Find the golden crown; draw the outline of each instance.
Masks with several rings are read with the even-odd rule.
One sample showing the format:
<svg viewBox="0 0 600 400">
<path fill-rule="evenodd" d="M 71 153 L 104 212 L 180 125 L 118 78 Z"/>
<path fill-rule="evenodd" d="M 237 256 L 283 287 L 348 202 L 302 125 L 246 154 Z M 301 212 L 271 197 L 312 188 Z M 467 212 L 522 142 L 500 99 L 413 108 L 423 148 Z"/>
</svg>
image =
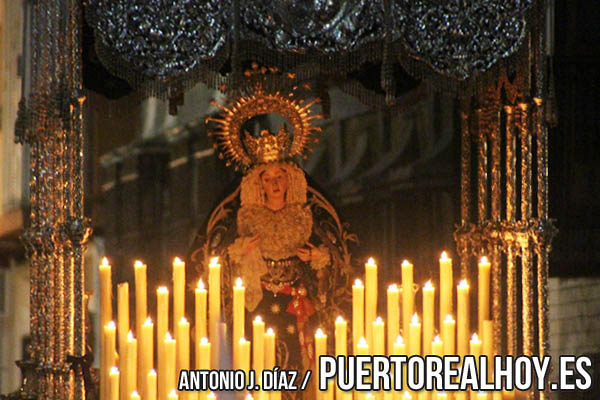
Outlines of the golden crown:
<svg viewBox="0 0 600 400">
<path fill-rule="evenodd" d="M 252 136 L 249 132 L 245 131 L 244 144 L 247 150 L 247 152 L 254 164 L 266 163 L 276 161 L 282 161 L 286 159 L 291 147 L 290 138 L 284 123 L 282 125 L 279 131 L 276 135 L 272 135 L 268 130 L 261 130 L 259 138 Z"/>
<path fill-rule="evenodd" d="M 214 117 L 206 117 L 206 122 L 216 123 L 217 129 L 209 129 L 209 135 L 216 138 L 215 148 L 220 148 L 220 157 L 228 159 L 225 163 L 229 166 L 233 165 L 236 170 L 241 169 L 245 170 L 257 164 L 269 162 L 286 160 L 305 153 L 311 150 L 310 145 L 318 141 L 314 135 L 322 129 L 313 125 L 312 120 L 323 118 L 320 114 L 313 114 L 311 107 L 320 100 L 317 98 L 309 102 L 295 98 L 296 85 L 289 94 L 284 96 L 278 91 L 271 93 L 265 90 L 260 80 L 254 86 L 254 90 L 252 94 L 240 97 L 223 105 L 213 100 L 211 104 L 221 109 L 221 113 Z M 254 137 L 246 131 L 242 132 L 242 128 L 245 122 L 256 116 L 266 114 L 278 114 L 288 121 L 291 128 L 289 133 L 284 124 L 275 135 L 266 130 L 261 131 L 259 137 Z M 259 70 L 253 65 L 254 70 L 260 72 L 264 75 L 266 69 Z M 271 72 L 277 71 L 270 68 Z M 293 74 L 288 77 L 293 78 Z"/>
</svg>

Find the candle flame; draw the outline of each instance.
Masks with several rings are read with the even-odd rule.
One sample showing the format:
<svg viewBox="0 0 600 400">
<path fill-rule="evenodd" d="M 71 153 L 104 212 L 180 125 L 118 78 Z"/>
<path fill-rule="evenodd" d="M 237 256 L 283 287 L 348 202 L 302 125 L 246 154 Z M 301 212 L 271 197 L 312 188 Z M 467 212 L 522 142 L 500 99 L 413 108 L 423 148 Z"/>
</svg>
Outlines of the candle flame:
<svg viewBox="0 0 600 400">
<path fill-rule="evenodd" d="M 149 375 L 151 375 L 156 376 L 157 374 L 156 370 L 155 369 L 151 369 L 148 374 Z"/>
<path fill-rule="evenodd" d="M 464 280 L 461 280 L 458 286 L 459 289 L 469 289 L 469 286 L 466 279 L 462 279 Z"/>
<path fill-rule="evenodd" d="M 448 261 L 451 259 L 448 256 L 446 251 L 443 251 L 441 254 L 440 261 Z"/>
<path fill-rule="evenodd" d="M 356 287 L 364 287 L 362 281 L 360 279 L 356 279 L 354 285 Z"/>
<path fill-rule="evenodd" d="M 489 264 L 489 262 L 486 256 L 482 256 L 480 260 L 480 264 Z"/>
<path fill-rule="evenodd" d="M 205 288 L 205 286 L 202 280 L 203 279 L 199 279 L 198 281 L 197 288 L 201 290 L 204 290 Z"/>
<path fill-rule="evenodd" d="M 381 317 L 379 315 L 374 322 L 377 324 L 383 324 L 383 321 Z"/>
<path fill-rule="evenodd" d="M 449 322 L 451 323 L 455 322 L 455 321 L 451 314 L 447 314 L 445 317 L 445 322 Z"/>
<path fill-rule="evenodd" d="M 112 366 L 110 370 L 110 375 L 119 375 L 119 371 L 118 367 L 114 366 Z"/>
<path fill-rule="evenodd" d="M 208 266 L 214 266 L 219 265 L 219 257 L 212 257 L 210 260 L 210 265 Z"/>
<path fill-rule="evenodd" d="M 238 277 L 236 280 L 235 286 L 237 287 L 241 287 L 243 286 L 243 282 L 241 278 L 242 277 Z"/>
<path fill-rule="evenodd" d="M 365 338 L 363 337 L 362 336 L 359 340 L 359 341 L 358 345 L 361 346 L 366 346 L 368 345 Z"/>
<path fill-rule="evenodd" d="M 140 260 L 135 260 L 134 263 L 134 268 L 141 268 L 145 266 L 145 264 Z"/>
<path fill-rule="evenodd" d="M 176 256 L 173 261 L 173 265 L 178 265 L 185 264 L 180 258 Z"/>
<path fill-rule="evenodd" d="M 477 333 L 474 333 L 472 336 L 471 341 L 476 342 L 480 341 L 479 340 Z"/>
<path fill-rule="evenodd" d="M 252 395 L 249 393 L 248 393 L 245 398 L 245 400 L 252 400 L 254 399 Z"/>
<path fill-rule="evenodd" d="M 388 287 L 388 291 L 398 291 L 398 287 L 396 283 L 389 285 Z"/>
<path fill-rule="evenodd" d="M 336 324 L 339 323 L 344 323 L 345 321 L 343 317 L 341 316 L 337 316 L 336 321 L 335 320 Z"/>
<path fill-rule="evenodd" d="M 169 333 L 171 332 L 167 332 L 165 336 L 165 342 L 170 341 L 174 340 L 173 339 L 171 334 Z"/>
<path fill-rule="evenodd" d="M 269 328 L 267 329 L 265 334 L 268 335 L 272 335 L 274 336 L 275 334 L 273 329 L 271 328 Z"/>
<path fill-rule="evenodd" d="M 239 344 L 243 344 L 247 342 L 247 340 L 243 337 L 242 336 L 239 340 Z"/>
<path fill-rule="evenodd" d="M 188 324 L 188 321 L 186 317 L 182 317 L 179 322 L 179 324 Z"/>
<path fill-rule="evenodd" d="M 169 397 L 177 397 L 177 393 L 175 389 L 172 389 L 170 393 L 169 392 Z"/>
<path fill-rule="evenodd" d="M 209 343 L 209 341 L 207 337 L 202 337 L 200 341 L 200 343 L 205 345 Z"/>
<path fill-rule="evenodd" d="M 258 323 L 262 323 L 263 321 L 261 316 L 259 315 L 258 314 L 255 318 L 254 322 Z"/>
<path fill-rule="evenodd" d="M 152 319 L 149 317 L 147 317 L 146 320 L 145 320 L 143 325 L 149 326 L 147 325 L 153 325 Z"/>
<path fill-rule="evenodd" d="M 321 328 L 319 328 L 316 330 L 315 337 L 322 337 L 326 336 Z"/>
<path fill-rule="evenodd" d="M 411 319 L 411 324 L 417 324 L 419 323 L 419 319 L 417 313 L 414 313 Z"/>
<path fill-rule="evenodd" d="M 105 267 L 109 267 L 110 265 L 108 261 L 108 258 L 106 257 L 102 257 L 101 262 L 101 266 Z"/>
<path fill-rule="evenodd" d="M 127 341 L 131 341 L 130 342 L 134 340 L 133 332 L 130 329 L 127 336 Z"/>
<path fill-rule="evenodd" d="M 409 399 L 413 399 L 412 398 L 411 394 L 407 391 L 405 391 L 403 395 L 403 398 Z"/>
<path fill-rule="evenodd" d="M 376 264 L 375 261 L 373 257 L 369 257 L 369 258 L 366 265 L 371 266 L 375 266 L 376 268 Z"/>
<path fill-rule="evenodd" d="M 424 289 L 429 290 L 433 290 L 434 288 L 430 280 L 426 282 L 424 286 Z"/>
<path fill-rule="evenodd" d="M 168 294 L 169 292 L 167 287 L 165 286 L 161 286 L 157 288 L 157 293 L 166 293 Z"/>
<path fill-rule="evenodd" d="M 135 390 L 131 393 L 131 397 L 139 397 L 139 392 L 138 394 L 137 390 Z"/>
<path fill-rule="evenodd" d="M 433 343 L 442 343 L 441 339 L 439 335 L 436 335 L 434 338 Z"/>
<path fill-rule="evenodd" d="M 402 335 L 398 335 L 396 338 L 395 344 L 399 345 L 403 345 L 404 343 L 404 341 Z"/>
<path fill-rule="evenodd" d="M 114 321 L 113 322 L 112 320 L 108 322 L 106 326 L 107 329 L 116 329 L 116 325 Z"/>
<path fill-rule="evenodd" d="M 405 258 L 402 262 L 401 266 L 404 267 L 408 267 L 413 265 L 406 259 Z"/>
</svg>

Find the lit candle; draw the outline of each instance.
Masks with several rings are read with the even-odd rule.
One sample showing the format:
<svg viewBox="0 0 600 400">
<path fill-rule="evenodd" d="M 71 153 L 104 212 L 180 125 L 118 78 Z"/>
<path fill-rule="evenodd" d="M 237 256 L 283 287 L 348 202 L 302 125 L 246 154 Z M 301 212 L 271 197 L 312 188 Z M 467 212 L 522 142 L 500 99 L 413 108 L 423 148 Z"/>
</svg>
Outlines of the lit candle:
<svg viewBox="0 0 600 400">
<path fill-rule="evenodd" d="M 491 266 L 487 258 L 488 257 L 481 257 L 478 267 L 478 329 L 481 334 L 483 331 L 483 321 L 491 319 L 489 310 L 490 304 L 490 272 Z"/>
<path fill-rule="evenodd" d="M 387 292 L 387 326 L 388 348 L 388 353 L 392 355 L 393 347 L 393 340 L 398 336 L 399 332 L 399 290 L 396 284 L 393 284 L 388 287 Z"/>
<path fill-rule="evenodd" d="M 165 338 L 168 331 L 169 317 L 169 292 L 166 286 L 157 287 L 157 312 L 156 316 L 157 328 L 157 347 L 158 387 L 158 400 L 166 400 L 167 395 L 166 380 Z"/>
<path fill-rule="evenodd" d="M 365 338 L 363 337 L 361 337 L 357 345 L 357 355 L 368 355 L 369 353 L 369 346 Z"/>
<path fill-rule="evenodd" d="M 257 377 L 260 383 L 262 372 L 264 368 L 264 344 L 265 324 L 260 316 L 256 316 L 252 324 L 253 328 L 252 359 L 253 363 L 252 364 L 253 369 L 256 371 Z"/>
<path fill-rule="evenodd" d="M 347 356 L 347 323 L 342 316 L 338 316 L 335 321 L 335 356 Z M 343 391 L 336 386 L 336 396 L 339 400 L 343 398 Z"/>
<path fill-rule="evenodd" d="M 409 326 L 408 351 L 409 355 L 421 355 L 421 325 L 418 318 L 418 315 L 415 313 L 412 318 L 411 322 Z"/>
<path fill-rule="evenodd" d="M 439 260 L 440 274 L 440 316 L 439 314 L 440 328 L 446 316 L 447 315 L 452 314 L 453 306 L 453 280 L 452 259 L 448 257 L 446 252 L 443 251 Z"/>
<path fill-rule="evenodd" d="M 407 391 L 404 391 L 404 393 L 402 397 L 403 400 L 410 400 L 412 399 L 412 395 Z"/>
<path fill-rule="evenodd" d="M 458 355 L 465 356 L 468 352 L 470 324 L 469 321 L 469 286 L 466 280 L 462 280 L 457 287 L 457 321 L 456 344 L 456 350 Z"/>
<path fill-rule="evenodd" d="M 481 354 L 482 350 L 482 343 L 477 334 L 475 333 L 474 333 L 469 343 L 470 343 L 469 350 L 470 348 L 470 355 L 474 356 L 476 360 L 477 364 L 479 364 L 479 358 Z"/>
<path fill-rule="evenodd" d="M 117 336 L 119 360 L 120 384 L 120 400 L 126 400 L 128 396 L 125 382 L 125 378 L 127 374 L 126 356 L 127 338 L 129 330 L 129 297 L 128 282 L 117 284 Z"/>
<path fill-rule="evenodd" d="M 138 384 L 141 383 L 141 394 L 144 400 L 147 396 L 146 377 L 148 373 L 153 367 L 153 354 L 154 350 L 153 337 L 154 324 L 149 316 L 142 325 L 139 337 L 139 349 L 138 353 L 140 361 L 140 366 L 138 374 Z"/>
<path fill-rule="evenodd" d="M 347 323 L 342 316 L 338 316 L 335 321 L 335 355 L 338 356 L 342 355 L 343 356 L 347 355 Z"/>
<path fill-rule="evenodd" d="M 101 326 L 106 326 L 112 318 L 112 283 L 111 274 L 112 270 L 107 258 L 103 256 L 99 268 L 100 290 L 100 318 Z"/>
<path fill-rule="evenodd" d="M 432 281 L 427 281 L 423 288 L 423 354 L 426 355 L 431 353 L 431 345 L 434 334 L 434 292 L 435 290 L 431 282 Z"/>
<path fill-rule="evenodd" d="M 481 391 L 477 393 L 477 400 L 487 400 L 488 398 L 488 393 L 486 392 Z"/>
<path fill-rule="evenodd" d="M 148 373 L 146 377 L 146 395 L 144 399 L 145 400 L 157 400 L 157 375 L 155 370 L 151 369 Z"/>
<path fill-rule="evenodd" d="M 130 400 L 141 400 L 141 398 L 137 391 L 135 390 L 133 391 L 132 392 L 130 396 Z"/>
<path fill-rule="evenodd" d="M 209 332 L 212 351 L 211 362 L 211 366 L 217 370 L 219 367 L 219 351 L 220 347 L 219 332 L 219 326 L 221 318 L 220 314 L 221 306 L 221 266 L 218 257 L 214 257 L 210 259 L 209 270 Z"/>
<path fill-rule="evenodd" d="M 198 353 L 199 357 L 197 361 L 197 369 L 201 369 L 206 370 L 210 369 L 210 363 L 211 345 L 207 337 L 203 337 L 198 344 Z"/>
<path fill-rule="evenodd" d="M 175 389 L 173 389 L 169 392 L 168 396 L 168 400 L 178 400 L 178 395 Z"/>
<path fill-rule="evenodd" d="M 395 342 L 393 344 L 393 354 L 396 355 L 405 355 L 406 353 L 406 346 L 404 342 L 403 337 L 399 334 L 396 338 Z"/>
<path fill-rule="evenodd" d="M 141 331 L 142 333 L 142 327 L 148 314 L 147 305 L 147 265 L 137 259 L 134 263 L 135 293 L 135 303 L 136 325 L 136 335 L 138 336 L 140 343 L 140 348 L 143 348 Z M 141 384 L 143 383 L 146 372 L 139 368 L 137 374 L 137 382 Z M 138 365 L 142 364 L 143 351 L 138 351 Z M 141 395 L 144 394 L 142 389 Z"/>
<path fill-rule="evenodd" d="M 112 295 L 112 290 L 111 267 L 106 257 L 103 257 L 99 266 L 100 294 L 100 326 L 104 328 L 112 318 L 112 303 L 111 299 Z M 109 368 L 113 365 L 109 365 L 104 357 L 104 351 L 102 351 L 100 355 L 100 397 L 104 399 L 107 397 L 108 387 L 108 380 Z M 104 336 L 102 334 L 101 341 L 101 350 L 105 347 L 103 340 Z"/>
<path fill-rule="evenodd" d="M 442 331 L 443 349 L 445 355 L 455 355 L 455 337 L 456 333 L 455 329 L 456 327 L 456 323 L 451 314 L 447 314 L 443 322 Z"/>
<path fill-rule="evenodd" d="M 315 343 L 315 364 L 316 376 L 319 376 L 320 373 L 319 368 L 319 356 L 327 354 L 327 335 L 323 332 L 321 328 L 318 328 L 315 333 L 314 337 Z M 318 380 L 315 380 L 316 388 L 317 399 L 323 399 L 323 394 L 318 388 Z"/>
<path fill-rule="evenodd" d="M 174 324 L 177 324 L 185 315 L 185 263 L 177 257 L 175 257 L 172 264 L 173 293 L 173 318 Z M 175 338 L 177 338 L 177 333 L 178 325 L 175 325 L 174 327 Z"/>
<path fill-rule="evenodd" d="M 275 334 L 272 328 L 268 328 L 265 333 L 264 337 L 265 355 L 265 363 L 264 368 L 271 370 L 275 367 L 276 363 L 276 355 L 275 338 Z"/>
<path fill-rule="evenodd" d="M 245 318 L 245 287 L 243 286 L 242 279 L 238 277 L 235 285 L 233 288 L 233 344 L 238 343 L 240 338 L 245 336 L 244 332 Z M 233 345 L 233 361 L 234 369 L 237 369 L 238 361 L 237 346 Z"/>
<path fill-rule="evenodd" d="M 175 377 L 179 376 L 179 372 L 183 369 L 188 370 L 190 367 L 189 356 L 190 358 L 190 350 L 189 346 L 190 338 L 190 325 L 186 318 L 182 317 L 178 323 L 176 342 L 177 349 L 176 350 L 176 362 Z"/>
<path fill-rule="evenodd" d="M 210 392 L 207 397 L 207 400 L 213 400 L 217 399 L 216 395 L 212 392 Z"/>
<path fill-rule="evenodd" d="M 431 344 L 431 354 L 437 356 L 442 357 L 444 353 L 443 350 L 443 343 L 441 339 L 437 334 Z"/>
<path fill-rule="evenodd" d="M 116 366 L 113 366 L 110 371 L 109 376 L 109 396 L 110 400 L 119 400 L 120 391 L 119 386 L 120 375 L 119 370 Z"/>
<path fill-rule="evenodd" d="M 403 327 L 404 335 L 407 336 L 410 344 L 410 329 L 411 317 L 414 311 L 414 303 L 413 280 L 413 265 L 405 259 L 401 264 L 402 276 L 402 298 L 403 320 Z"/>
<path fill-rule="evenodd" d="M 446 400 L 448 399 L 448 395 L 444 392 L 437 392 L 436 395 L 436 400 Z"/>
<path fill-rule="evenodd" d="M 364 320 L 367 342 L 371 344 L 373 339 L 372 324 L 375 320 L 377 313 L 377 299 L 378 295 L 377 280 L 377 265 L 373 258 L 369 258 L 365 266 L 365 322 Z"/>
<path fill-rule="evenodd" d="M 365 336 L 364 327 L 364 287 L 362 281 L 357 278 L 352 288 L 352 299 L 353 303 L 352 312 L 352 326 L 353 336 L 354 354 L 358 353 L 357 352 L 357 346 L 361 337 Z"/>
<path fill-rule="evenodd" d="M 248 376 L 248 372 L 250 368 L 250 342 L 246 340 L 243 336 L 238 342 L 239 348 L 239 355 L 240 369 L 244 371 L 247 377 Z"/>
<path fill-rule="evenodd" d="M 384 323 L 381 317 L 377 317 L 375 321 L 372 323 L 373 335 L 373 341 L 372 350 L 374 355 L 385 355 L 385 334 Z"/>
<path fill-rule="evenodd" d="M 195 329 L 194 327 L 195 335 L 195 343 L 197 347 L 200 342 L 202 338 L 207 336 L 207 329 L 206 325 L 207 317 L 207 290 L 205 289 L 203 281 L 200 279 L 198 282 L 197 288 L 195 290 Z M 199 356 L 196 352 L 196 368 L 199 368 Z"/>
<path fill-rule="evenodd" d="M 167 332 L 164 341 L 165 367 L 165 393 L 168 393 L 171 389 L 177 388 L 176 381 L 175 369 L 176 363 L 176 340 L 174 340 L 169 332 Z M 160 377 L 160 370 L 159 372 L 159 379 Z"/>
<path fill-rule="evenodd" d="M 110 372 L 112 367 L 116 366 L 116 326 L 114 321 L 110 321 L 104 326 L 103 333 L 103 337 L 104 347 L 103 351 L 105 359 L 106 365 L 106 391 L 108 394 L 108 375 Z"/>
<path fill-rule="evenodd" d="M 494 325 L 492 320 L 487 320 L 483 322 L 483 337 L 482 354 L 486 356 L 488 360 L 488 377 L 490 381 L 492 380 L 493 366 L 494 349 L 493 336 L 493 327 Z"/>
<path fill-rule="evenodd" d="M 127 339 L 126 346 L 125 360 L 126 368 L 124 372 L 125 393 L 131 394 L 137 387 L 137 341 L 134 337 L 132 331 L 129 331 Z"/>
</svg>

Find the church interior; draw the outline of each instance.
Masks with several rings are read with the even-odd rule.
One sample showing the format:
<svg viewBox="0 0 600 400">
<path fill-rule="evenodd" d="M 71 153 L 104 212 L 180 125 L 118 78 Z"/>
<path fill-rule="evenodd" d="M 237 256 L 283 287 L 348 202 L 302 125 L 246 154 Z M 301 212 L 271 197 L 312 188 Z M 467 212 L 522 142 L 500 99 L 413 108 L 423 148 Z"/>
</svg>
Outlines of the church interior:
<svg viewBox="0 0 600 400">
<path fill-rule="evenodd" d="M 232 154 L 228 119 L 220 125 L 213 121 L 236 107 L 236 99 L 250 99 L 258 81 L 278 96 L 280 106 L 290 99 L 314 100 L 314 121 L 303 115 L 317 140 L 292 155 L 312 203 L 313 229 L 329 223 L 335 226 L 327 238 L 304 247 L 311 257 L 327 244 L 328 268 L 345 278 L 318 292 L 327 297 L 342 297 L 351 309 L 353 281 L 362 275 L 369 256 L 377 260 L 379 295 L 372 301 L 384 316 L 389 307 L 384 288 L 404 280 L 403 259 L 415 266 L 410 280 L 420 287 L 428 280 L 443 283 L 438 260 L 443 250 L 454 260 L 455 279 L 468 279 L 477 296 L 478 259 L 485 255 L 492 261 L 487 317 L 493 323 L 491 351 L 497 354 L 551 355 L 553 367 L 549 380 L 556 380 L 560 355 L 590 356 L 592 384 L 588 391 L 531 391 L 521 399 L 600 399 L 600 114 L 600 2 L 580 0 L 461 1 L 406 0 L 293 2 L 180 0 L 175 1 L 75 0 L 40 1 L 1 0 L 0 15 L 0 399 L 108 399 L 103 312 L 108 303 L 116 316 L 124 306 L 137 326 L 136 259 L 147 265 L 147 316 L 159 320 L 160 300 L 155 288 L 166 285 L 175 292 L 173 258 L 185 260 L 185 315 L 194 322 L 194 290 L 199 278 L 209 281 L 208 254 L 216 251 L 234 266 L 232 245 L 210 231 L 218 209 L 239 212 L 236 223 L 239 234 L 246 176 L 268 156 L 252 153 L 250 144 L 287 126 L 259 103 L 241 127 L 247 135 L 236 151 L 247 152 L 252 160 L 243 165 Z M 332 316 L 324 328 L 329 335 L 329 355 L 334 353 L 334 299 L 326 298 L 316 311 Z M 111 264 L 112 294 L 102 297 L 102 266 L 104 256 Z M 235 310 L 231 281 L 223 298 L 224 324 Z M 470 328 L 478 327 L 477 297 L 471 297 Z M 411 300 L 419 310 L 426 293 L 421 287 Z M 128 281 L 129 293 L 123 306 L 117 290 Z M 292 261 L 315 265 L 300 252 Z M 442 312 L 433 327 L 442 334 Z M 294 129 L 293 143 L 302 135 Z"/>
</svg>

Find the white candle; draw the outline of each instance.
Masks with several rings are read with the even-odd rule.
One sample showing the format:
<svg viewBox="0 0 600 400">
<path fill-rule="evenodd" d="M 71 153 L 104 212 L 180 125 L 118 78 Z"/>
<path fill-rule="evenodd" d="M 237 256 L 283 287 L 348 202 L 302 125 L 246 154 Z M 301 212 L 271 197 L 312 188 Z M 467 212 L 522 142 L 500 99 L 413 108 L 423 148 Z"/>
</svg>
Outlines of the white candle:
<svg viewBox="0 0 600 400">
<path fill-rule="evenodd" d="M 399 311 L 399 290 L 396 284 L 393 284 L 388 287 L 387 292 L 387 326 L 388 348 L 388 354 L 392 354 L 393 348 L 393 343 L 394 339 L 399 335 L 400 318 Z"/>
<path fill-rule="evenodd" d="M 384 323 L 381 317 L 377 317 L 375 321 L 372 323 L 373 335 L 373 346 L 371 347 L 374 355 L 385 355 L 385 336 Z"/>
<path fill-rule="evenodd" d="M 466 280 L 462 280 L 457 288 L 457 321 L 456 344 L 456 348 L 458 356 L 463 356 L 467 355 L 469 343 L 470 330 L 469 313 L 469 286 Z"/>
<path fill-rule="evenodd" d="M 141 385 L 141 395 L 145 400 L 148 395 L 146 381 L 147 374 L 152 370 L 154 361 L 153 357 L 154 350 L 153 335 L 154 325 L 150 317 L 148 317 L 142 326 L 139 339 L 139 349 L 138 353 L 140 361 L 139 368 L 140 373 L 137 377 L 142 376 L 141 380 L 137 383 Z"/>
<path fill-rule="evenodd" d="M 352 298 L 353 303 L 352 312 L 352 325 L 353 337 L 354 355 L 357 351 L 357 346 L 360 339 L 362 337 L 365 335 L 364 328 L 364 287 L 362 281 L 357 278 L 352 288 L 353 297 Z"/>
<path fill-rule="evenodd" d="M 214 257 L 210 259 L 209 270 L 209 329 L 210 341 L 212 346 L 211 366 L 216 369 L 218 369 L 220 356 L 219 352 L 220 348 L 219 329 L 220 331 L 221 309 L 221 266 L 218 257 Z"/>
<path fill-rule="evenodd" d="M 408 340 L 410 343 L 410 328 L 411 318 L 414 312 L 414 303 L 413 280 L 413 265 L 405 259 L 401 264 L 402 276 L 402 300 L 403 302 L 402 306 L 403 312 L 403 331 L 405 336 L 408 336 Z"/>
<path fill-rule="evenodd" d="M 431 283 L 431 281 L 427 281 L 423 288 L 423 354 L 426 355 L 431 353 L 431 344 L 433 340 L 434 332 L 434 293 L 435 289 Z"/>
<path fill-rule="evenodd" d="M 237 344 L 240 338 L 245 336 L 244 332 L 245 316 L 245 288 L 243 285 L 242 279 L 238 277 L 235 285 L 233 288 L 233 360 L 234 370 L 238 365 L 238 348 Z"/>
<path fill-rule="evenodd" d="M 195 325 L 194 329 L 195 333 L 195 344 L 197 349 L 202 338 L 207 336 L 207 290 L 205 289 L 203 281 L 200 279 L 195 290 Z M 199 368 L 199 355 L 200 354 L 196 353 L 196 368 Z"/>
<path fill-rule="evenodd" d="M 369 258 L 365 266 L 365 330 L 367 342 L 371 344 L 373 339 L 372 332 L 372 325 L 375 320 L 377 313 L 377 299 L 378 295 L 377 278 L 377 265 L 373 258 Z"/>
<path fill-rule="evenodd" d="M 452 259 L 448 257 L 446 252 L 443 251 L 439 260 L 440 274 L 440 308 L 439 323 L 441 327 L 446 316 L 453 313 L 453 280 Z"/>
<path fill-rule="evenodd" d="M 486 257 L 482 257 L 478 265 L 478 329 L 480 333 L 483 333 L 483 321 L 490 319 L 490 273 L 491 265 Z"/>
<path fill-rule="evenodd" d="M 175 257 L 172 264 L 173 293 L 173 316 L 175 336 L 177 339 L 177 330 L 178 328 L 176 324 L 185 316 L 185 263 L 177 257 Z"/>
</svg>

